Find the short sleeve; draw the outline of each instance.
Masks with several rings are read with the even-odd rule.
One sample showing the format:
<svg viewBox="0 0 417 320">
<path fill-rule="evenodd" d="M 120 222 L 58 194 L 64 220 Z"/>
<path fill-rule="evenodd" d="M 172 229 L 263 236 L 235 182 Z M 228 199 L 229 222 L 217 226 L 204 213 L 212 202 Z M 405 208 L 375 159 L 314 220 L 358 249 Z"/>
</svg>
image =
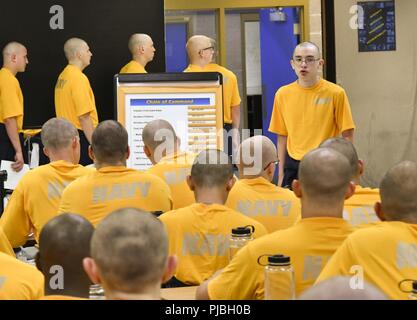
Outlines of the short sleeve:
<svg viewBox="0 0 417 320">
<path fill-rule="evenodd" d="M 287 136 L 288 134 L 287 128 L 284 119 L 282 112 L 283 105 L 282 98 L 282 94 L 279 89 L 276 94 L 274 99 L 274 103 L 270 122 L 269 131 L 277 134 L 283 136 Z"/>
<path fill-rule="evenodd" d="M 335 112 L 335 120 L 340 134 L 341 133 L 350 129 L 354 129 L 355 127 L 348 98 L 344 90 L 342 89 L 337 95 L 336 101 Z"/>
<path fill-rule="evenodd" d="M 78 118 L 79 117 L 87 113 L 95 111 L 95 104 L 92 95 L 93 94 L 91 88 L 89 81 L 85 77 L 81 77 L 73 81 L 71 94 L 75 107 L 75 112 Z"/>
</svg>

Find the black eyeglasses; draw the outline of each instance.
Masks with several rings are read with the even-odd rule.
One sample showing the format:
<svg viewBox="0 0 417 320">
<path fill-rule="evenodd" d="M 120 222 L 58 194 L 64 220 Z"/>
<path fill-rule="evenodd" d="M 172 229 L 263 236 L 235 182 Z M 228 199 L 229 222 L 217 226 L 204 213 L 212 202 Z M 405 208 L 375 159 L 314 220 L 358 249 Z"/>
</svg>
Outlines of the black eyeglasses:
<svg viewBox="0 0 417 320">
<path fill-rule="evenodd" d="M 320 58 L 310 57 L 305 57 L 304 59 L 301 57 L 296 57 L 292 59 L 297 65 L 301 65 L 304 61 L 306 64 L 306 65 L 310 65 L 320 60 Z"/>
<path fill-rule="evenodd" d="M 275 160 L 277 161 L 272 161 L 266 165 L 264 169 L 263 168 L 264 172 L 268 167 L 270 164 L 278 165 L 279 164 L 279 160 Z"/>
<path fill-rule="evenodd" d="M 214 52 L 214 46 L 209 46 L 211 47 L 204 48 L 199 51 L 213 50 Z"/>
</svg>

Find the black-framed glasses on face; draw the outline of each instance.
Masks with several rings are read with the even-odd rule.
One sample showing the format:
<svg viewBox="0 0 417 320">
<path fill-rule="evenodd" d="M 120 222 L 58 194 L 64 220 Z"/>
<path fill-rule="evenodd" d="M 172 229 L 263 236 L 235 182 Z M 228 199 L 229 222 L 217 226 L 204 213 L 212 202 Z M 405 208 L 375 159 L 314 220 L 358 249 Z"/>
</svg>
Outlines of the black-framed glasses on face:
<svg viewBox="0 0 417 320">
<path fill-rule="evenodd" d="M 310 57 L 304 57 L 306 58 L 298 57 L 294 57 L 293 60 L 296 64 L 300 65 L 304 62 L 307 64 L 305 65 L 310 65 L 320 60 L 320 58 Z"/>
<path fill-rule="evenodd" d="M 199 51 L 202 51 L 210 50 L 214 51 L 215 50 L 214 46 L 209 46 L 211 47 L 204 48 Z"/>
<path fill-rule="evenodd" d="M 277 161 L 272 161 L 267 164 L 263 170 L 265 171 L 269 166 L 270 164 L 274 164 L 275 166 L 279 164 L 279 160 L 275 160 Z"/>
</svg>

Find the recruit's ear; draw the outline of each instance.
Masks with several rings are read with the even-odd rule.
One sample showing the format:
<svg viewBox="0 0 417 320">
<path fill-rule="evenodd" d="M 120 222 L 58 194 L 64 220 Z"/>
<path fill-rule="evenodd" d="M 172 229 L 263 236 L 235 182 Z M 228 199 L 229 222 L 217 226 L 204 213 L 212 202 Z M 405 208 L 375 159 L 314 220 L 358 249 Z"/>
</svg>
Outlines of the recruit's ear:
<svg viewBox="0 0 417 320">
<path fill-rule="evenodd" d="M 382 221 L 386 221 L 386 219 L 385 215 L 382 210 L 382 207 L 381 202 L 376 202 L 374 206 L 374 210 L 378 218 Z"/>
<path fill-rule="evenodd" d="M 192 179 L 191 175 L 187 175 L 186 181 L 188 186 L 189 186 L 190 190 L 193 191 L 195 190 L 195 185 Z"/>
<path fill-rule="evenodd" d="M 93 150 L 91 145 L 89 145 L 88 150 L 88 154 L 91 160 L 95 161 L 95 158 Z"/>
<path fill-rule="evenodd" d="M 294 179 L 292 183 L 292 189 L 294 194 L 299 198 L 303 197 L 302 196 L 302 192 L 301 187 L 299 180 L 295 179 Z"/>
<path fill-rule="evenodd" d="M 94 284 L 99 284 L 101 283 L 101 279 L 99 273 L 99 271 L 95 262 L 91 257 L 85 257 L 82 262 L 83 263 L 83 267 L 86 273 L 90 279 Z"/>
<path fill-rule="evenodd" d="M 226 188 L 226 190 L 229 192 L 231 190 L 234 185 L 236 181 L 236 179 L 233 175 L 232 179 L 231 177 L 227 183 Z"/>
<path fill-rule="evenodd" d="M 162 283 L 166 283 L 168 281 L 174 276 L 178 261 L 176 254 L 171 256 L 168 256 L 166 267 L 164 273 L 162 277 Z"/>
</svg>

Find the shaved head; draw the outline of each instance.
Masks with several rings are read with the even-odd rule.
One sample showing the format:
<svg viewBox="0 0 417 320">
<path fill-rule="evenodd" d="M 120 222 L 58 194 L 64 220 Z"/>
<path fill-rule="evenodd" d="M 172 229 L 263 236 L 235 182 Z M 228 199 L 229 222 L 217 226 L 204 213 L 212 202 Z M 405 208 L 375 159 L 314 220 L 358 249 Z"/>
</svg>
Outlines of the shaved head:
<svg viewBox="0 0 417 320">
<path fill-rule="evenodd" d="M 222 151 L 213 149 L 201 151 L 195 159 L 194 163 L 191 170 L 191 177 L 193 181 L 197 187 L 205 188 L 218 187 L 225 186 L 228 182 L 233 176 L 233 166 L 229 157 Z"/>
<path fill-rule="evenodd" d="M 112 290 L 128 293 L 137 293 L 146 286 L 153 285 L 162 279 L 167 261 L 168 255 L 168 238 L 162 222 L 151 214 L 137 209 L 127 208 L 113 212 L 101 221 L 98 225 L 91 242 L 91 254 L 98 268 L 104 284 Z"/>
<path fill-rule="evenodd" d="M 85 291 L 88 295 L 88 285 L 90 281 L 85 273 L 83 269 L 82 260 L 90 255 L 90 243 L 94 230 L 92 224 L 82 216 L 74 214 L 61 214 L 51 219 L 42 229 L 39 238 L 39 253 L 37 259 L 37 267 L 44 273 L 46 280 L 45 282 L 48 286 L 49 278 L 54 274 L 50 274 L 50 269 L 53 265 L 62 267 L 65 275 L 64 280 L 64 291 L 74 286 L 78 283 L 83 283 L 87 284 Z M 56 290 L 46 286 L 47 291 Z"/>
<path fill-rule="evenodd" d="M 59 150 L 64 149 L 69 146 L 72 142 L 74 138 L 79 137 L 78 130 L 67 120 L 63 118 L 53 118 L 49 120 L 42 126 L 41 137 L 42 142 L 45 147 L 54 150 Z"/>
<path fill-rule="evenodd" d="M 81 259 L 90 255 L 89 247 L 91 238 L 95 229 L 90 222 L 82 216 L 75 214 L 61 214 L 53 218 L 42 228 L 39 239 L 39 246 L 41 255 L 44 261 L 55 261 L 55 264 L 66 265 L 73 265 L 77 262 L 73 259 L 78 259 L 79 263 L 75 267 L 82 270 Z"/>
<path fill-rule="evenodd" d="M 174 146 L 177 141 L 177 137 L 174 129 L 168 121 L 159 119 L 147 123 L 142 132 L 142 139 L 144 144 L 154 151 L 155 149 L 163 143 L 167 145 L 167 149 L 174 149 Z"/>
<path fill-rule="evenodd" d="M 195 35 L 191 37 L 190 37 L 186 45 L 187 52 L 191 61 L 192 61 L 198 57 L 200 50 L 210 47 L 212 44 L 211 40 L 209 37 L 202 35 Z"/>
<path fill-rule="evenodd" d="M 2 52 L 3 56 L 3 60 L 6 60 L 8 56 L 15 54 L 17 54 L 21 51 L 26 49 L 25 46 L 18 42 L 10 42 L 4 47 Z"/>
<path fill-rule="evenodd" d="M 368 283 L 364 283 L 364 289 L 359 290 L 357 289 L 352 289 L 350 284 L 351 280 L 351 277 L 338 276 L 319 283 L 306 290 L 299 298 L 299 300 L 388 300 L 388 297 L 384 293 L 374 286 Z"/>
<path fill-rule="evenodd" d="M 306 154 L 301 160 L 299 170 L 299 181 L 302 189 L 305 196 L 317 202 L 330 205 L 344 200 L 351 178 L 351 167 L 346 157 L 337 151 L 329 148 L 318 148 Z"/>
<path fill-rule="evenodd" d="M 293 52 L 293 57 L 295 57 L 298 50 L 298 49 L 307 48 L 312 49 L 316 52 L 317 56 L 315 57 L 319 58 L 321 57 L 321 53 L 319 48 L 315 43 L 311 42 L 303 42 L 299 44 L 295 47 L 295 48 Z"/>
<path fill-rule="evenodd" d="M 409 221 L 413 223 L 417 220 L 417 163 L 409 161 L 404 161 L 390 168 L 383 178 L 380 185 L 381 207 L 387 220 L 398 220 L 406 222 Z"/>
<path fill-rule="evenodd" d="M 15 42 L 10 42 L 4 47 L 2 52 L 3 56 L 3 66 L 11 71 L 15 76 L 19 72 L 24 72 L 28 63 L 29 63 L 27 55 L 27 49 L 21 43 Z"/>
<path fill-rule="evenodd" d="M 243 141 L 240 146 L 238 152 L 238 163 L 240 174 L 246 177 L 251 176 L 254 178 L 258 177 L 262 175 L 265 167 L 267 167 L 270 163 L 278 160 L 277 155 L 277 151 L 275 146 L 273 142 L 267 137 L 258 135 L 259 136 L 254 136 Z"/>
<path fill-rule="evenodd" d="M 67 40 L 64 45 L 64 52 L 66 57 L 68 61 L 75 59 L 80 51 L 84 46 L 87 46 L 87 43 L 83 40 L 79 38 L 72 38 L 68 40 Z"/>
<path fill-rule="evenodd" d="M 114 163 L 123 162 L 126 160 L 126 155 L 128 151 L 128 134 L 126 130 L 119 122 L 112 120 L 107 120 L 98 124 L 92 135 L 91 147 L 96 158 L 99 163 L 106 163 L 110 164 Z"/>
<path fill-rule="evenodd" d="M 152 42 L 152 40 L 150 36 L 146 34 L 138 33 L 134 34 L 129 38 L 128 44 L 128 47 L 132 55 L 135 55 L 139 47 L 146 45 L 148 42 Z"/>
<path fill-rule="evenodd" d="M 345 156 L 348 160 L 350 164 L 352 177 L 356 177 L 359 173 L 359 166 L 358 164 L 359 160 L 357 152 L 352 142 L 344 138 L 336 137 L 338 138 L 332 138 L 328 139 L 321 143 L 319 147 L 323 147 L 333 149 L 339 152 Z"/>
<path fill-rule="evenodd" d="M 137 33 L 132 35 L 129 39 L 128 46 L 130 53 L 131 51 L 132 59 L 144 67 L 148 64 L 147 63 L 153 60 L 156 50 L 152 39 L 148 34 Z"/>
</svg>

